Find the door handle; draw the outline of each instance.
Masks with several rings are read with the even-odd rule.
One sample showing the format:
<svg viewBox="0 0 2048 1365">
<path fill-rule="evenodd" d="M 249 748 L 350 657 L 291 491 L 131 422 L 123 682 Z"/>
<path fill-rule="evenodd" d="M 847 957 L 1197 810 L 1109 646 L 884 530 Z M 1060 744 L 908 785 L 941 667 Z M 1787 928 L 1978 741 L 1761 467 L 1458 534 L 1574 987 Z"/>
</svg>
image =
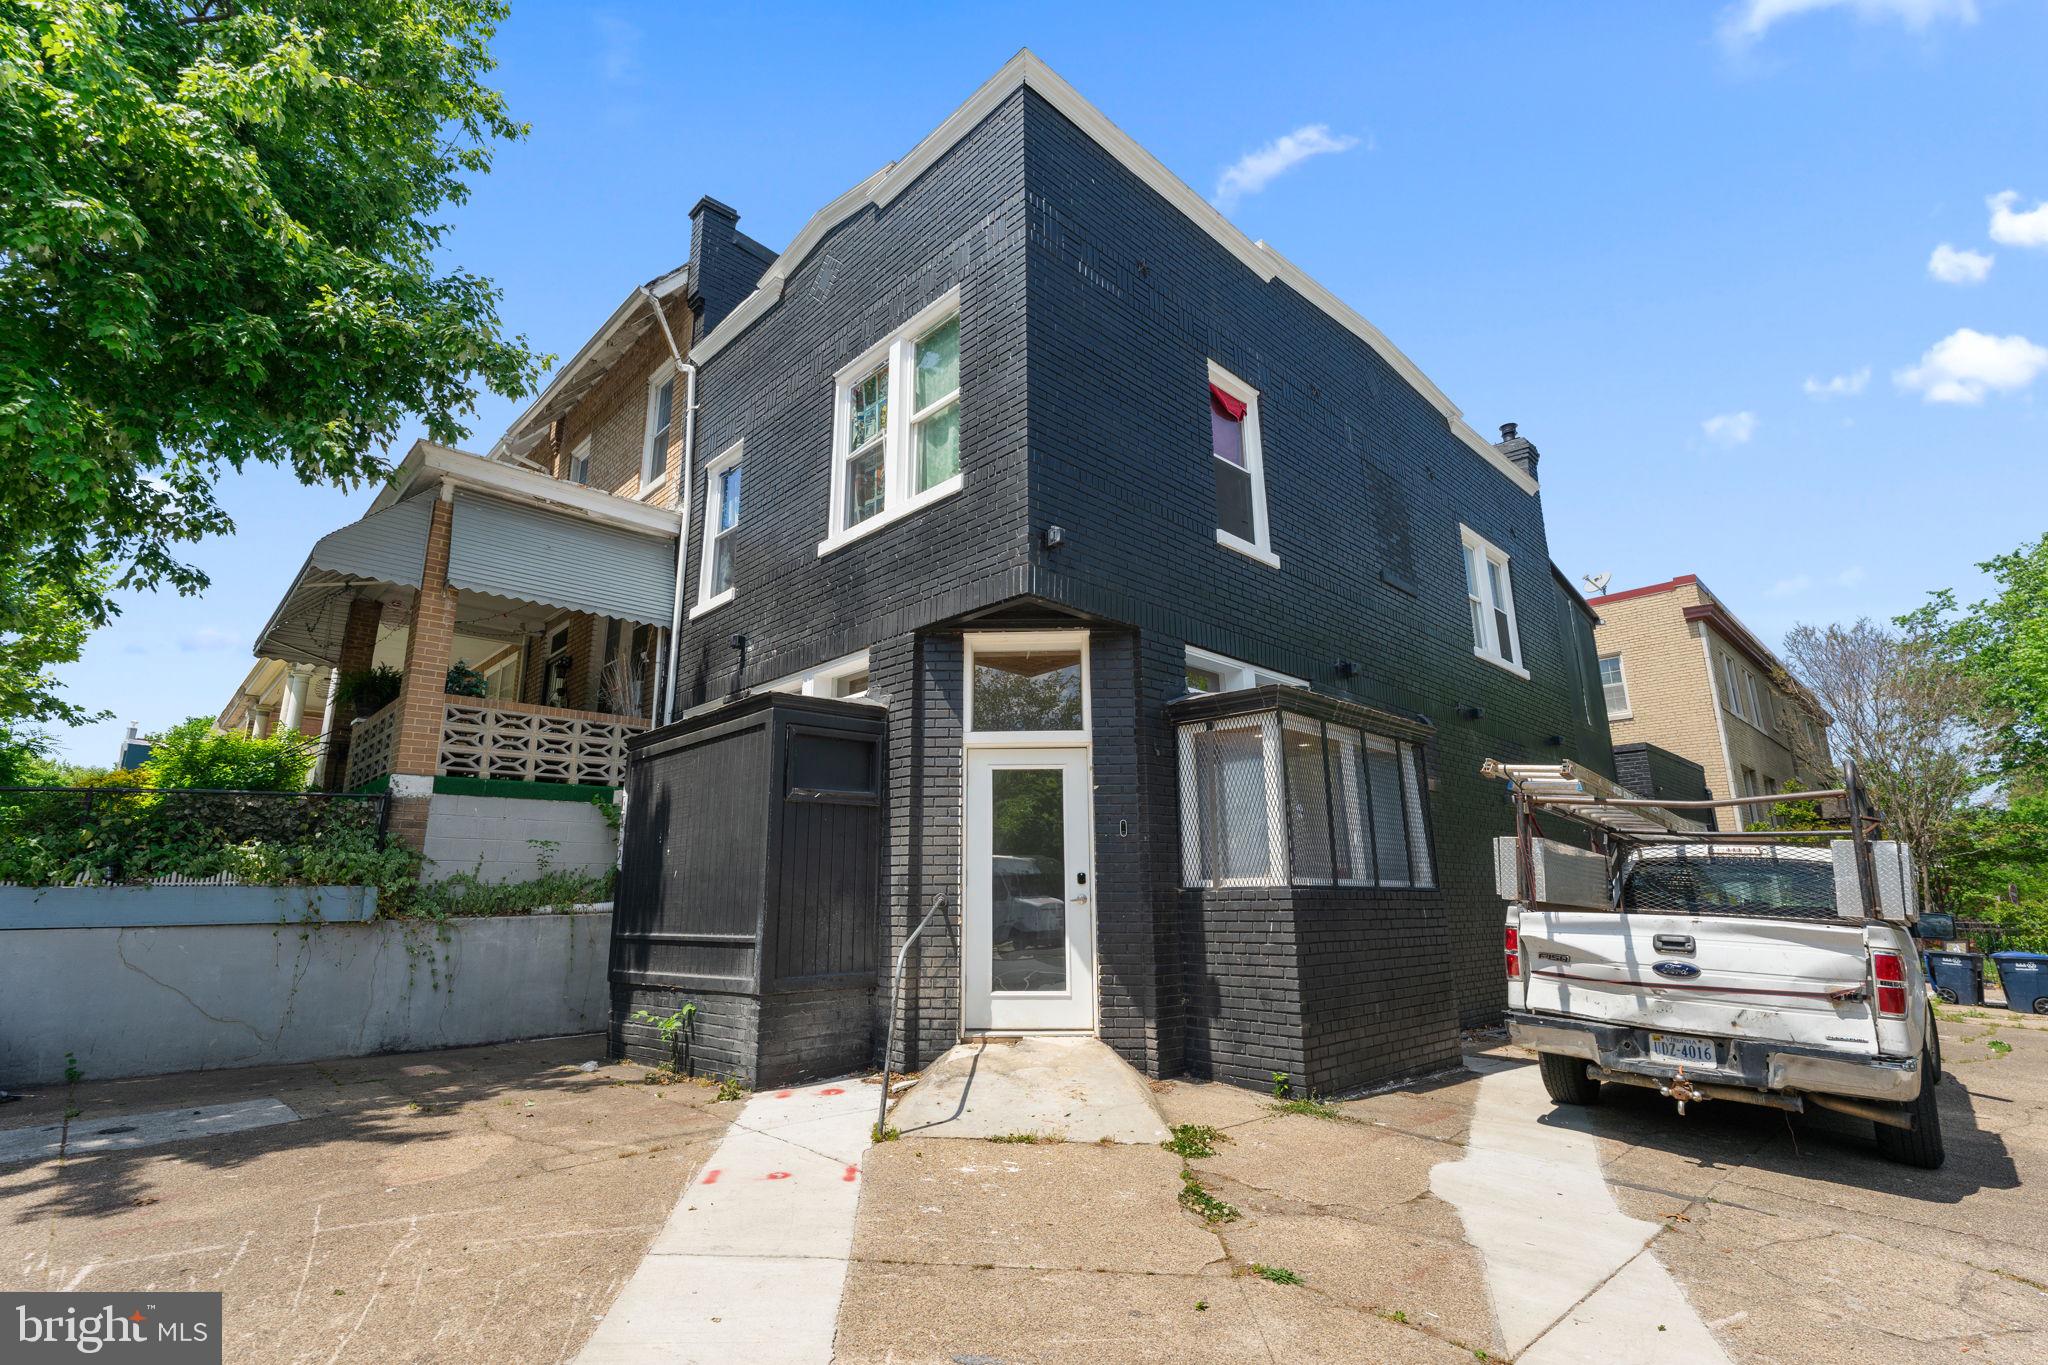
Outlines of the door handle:
<svg viewBox="0 0 2048 1365">
<path fill-rule="evenodd" d="M 1090 898 L 1085 894 L 1071 896 L 1068 903 L 1074 905 L 1087 904 Z"/>
</svg>

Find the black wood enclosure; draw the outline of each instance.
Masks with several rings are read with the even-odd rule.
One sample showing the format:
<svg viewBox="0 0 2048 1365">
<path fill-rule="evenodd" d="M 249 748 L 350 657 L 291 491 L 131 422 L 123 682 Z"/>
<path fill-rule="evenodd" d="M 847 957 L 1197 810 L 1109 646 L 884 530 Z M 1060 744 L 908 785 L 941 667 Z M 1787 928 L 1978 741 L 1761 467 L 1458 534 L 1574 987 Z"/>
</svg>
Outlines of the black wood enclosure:
<svg viewBox="0 0 2048 1365">
<path fill-rule="evenodd" d="M 858 1070 L 872 1061 L 881 893 L 887 716 L 881 706 L 782 693 L 758 694 L 640 735 L 630 742 L 625 817 L 610 957 L 611 1043 L 614 1054 L 770 1087 Z M 637 1014 L 668 1018 L 694 1003 L 696 1012 L 664 1042 L 659 1025 Z"/>
</svg>

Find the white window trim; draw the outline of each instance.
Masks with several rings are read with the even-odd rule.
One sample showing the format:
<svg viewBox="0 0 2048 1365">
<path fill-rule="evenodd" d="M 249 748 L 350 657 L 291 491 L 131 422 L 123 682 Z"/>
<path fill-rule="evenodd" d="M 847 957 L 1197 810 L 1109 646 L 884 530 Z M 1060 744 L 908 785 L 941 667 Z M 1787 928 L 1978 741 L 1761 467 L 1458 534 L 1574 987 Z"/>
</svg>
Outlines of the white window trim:
<svg viewBox="0 0 2048 1365">
<path fill-rule="evenodd" d="M 664 451 L 664 470 L 658 478 L 653 473 L 656 404 L 661 387 L 676 378 L 677 372 L 673 359 L 662 363 L 648 380 L 644 401 L 642 455 L 637 498 L 644 500 L 652 497 L 675 477 L 673 461 L 667 458 L 671 452 Z M 680 416 L 679 407 L 683 401 L 680 385 L 673 394 L 671 404 L 670 433 Z"/>
<path fill-rule="evenodd" d="M 1481 571 L 1475 575 L 1483 609 L 1482 616 L 1487 644 L 1473 643 L 1472 650 L 1475 657 L 1528 681 L 1532 675 L 1521 661 L 1524 657 L 1515 609 L 1510 555 L 1461 522 L 1460 527 L 1461 549 L 1470 548 L 1479 553 Z M 1496 610 L 1504 611 L 1508 623 L 1509 645 L 1516 662 L 1511 663 L 1501 656 L 1494 618 Z M 1491 577 L 1483 572 L 1484 564 L 1489 559 L 1499 566 L 1508 597 L 1504 604 L 1493 601 Z"/>
<path fill-rule="evenodd" d="M 800 672 L 789 674 L 753 689 L 760 692 L 787 692 L 819 697 L 834 697 L 833 684 L 844 678 L 870 671 L 870 651 L 863 649 Z M 867 700 L 867 694 L 863 693 L 847 700 Z"/>
<path fill-rule="evenodd" d="M 1609 656 L 1615 660 L 1626 705 L 1619 711 L 1609 709 L 1605 712 L 1609 719 L 1632 719 L 1632 695 L 1629 688 L 1624 653 L 1618 652 L 1611 655 L 1596 655 L 1596 684 L 1602 687 L 1604 708 L 1605 704 L 1605 686 L 1599 676 L 1599 667 Z"/>
<path fill-rule="evenodd" d="M 743 463 L 743 439 L 734 443 L 704 466 L 705 488 L 704 510 L 700 525 L 699 580 L 696 604 L 689 610 L 689 618 L 694 620 L 734 600 L 737 589 L 737 575 L 732 586 L 714 595 L 711 591 L 717 489 L 719 476 L 732 467 Z M 744 515 L 744 474 L 742 480 L 742 515 Z"/>
<path fill-rule="evenodd" d="M 1262 685 L 1283 685 L 1306 689 L 1310 686 L 1305 680 L 1266 669 L 1189 644 L 1186 648 L 1187 664 L 1219 674 L 1219 693 L 1247 689 Z"/>
<path fill-rule="evenodd" d="M 1087 747 L 1092 741 L 1092 690 L 1089 633 L 1086 629 L 1019 632 L 970 632 L 965 635 L 962 712 L 963 744 L 981 747 Z M 973 718 L 973 689 L 976 652 L 995 654 L 1077 647 L 1080 655 L 1081 725 L 1076 731 L 1009 731 L 977 732 Z"/>
<path fill-rule="evenodd" d="M 590 462 L 593 451 L 593 437 L 587 435 L 571 449 L 566 472 L 567 476 L 566 481 L 581 486 L 589 486 L 590 478 Z M 579 480 L 575 476 L 576 466 L 580 460 L 583 465 L 583 478 Z"/>
<path fill-rule="evenodd" d="M 816 553 L 821 558 L 964 489 L 964 426 L 961 472 L 920 493 L 912 493 L 914 448 L 915 345 L 918 339 L 960 311 L 960 289 L 956 286 L 834 375 L 834 416 L 831 443 L 826 537 L 818 543 Z M 885 502 L 882 511 L 852 527 L 844 526 L 848 440 L 851 426 L 851 387 L 886 359 L 889 364 L 889 422 L 884 439 Z"/>
<path fill-rule="evenodd" d="M 1208 364 L 1208 382 L 1247 404 L 1247 413 L 1240 425 L 1246 473 L 1250 476 L 1254 540 L 1249 542 L 1218 527 L 1214 535 L 1218 544 L 1275 569 L 1280 568 L 1280 560 L 1272 550 L 1263 469 L 1259 391 L 1211 360 Z"/>
</svg>

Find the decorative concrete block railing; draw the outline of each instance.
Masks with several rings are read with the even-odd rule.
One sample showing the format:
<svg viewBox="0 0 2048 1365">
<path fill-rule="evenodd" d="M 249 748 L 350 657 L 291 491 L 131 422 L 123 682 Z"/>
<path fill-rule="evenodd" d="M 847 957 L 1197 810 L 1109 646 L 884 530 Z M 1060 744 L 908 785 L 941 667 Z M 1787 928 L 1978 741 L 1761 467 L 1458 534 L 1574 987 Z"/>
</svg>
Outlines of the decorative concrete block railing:
<svg viewBox="0 0 2048 1365">
<path fill-rule="evenodd" d="M 616 786 L 624 782 L 627 738 L 648 727 L 645 721 L 636 718 L 507 701 L 450 698 L 445 706 L 438 771 L 443 776 Z"/>
<path fill-rule="evenodd" d="M 352 791 L 392 771 L 398 734 L 401 699 L 392 702 L 369 717 L 356 721 L 350 731 L 344 789 Z"/>
</svg>

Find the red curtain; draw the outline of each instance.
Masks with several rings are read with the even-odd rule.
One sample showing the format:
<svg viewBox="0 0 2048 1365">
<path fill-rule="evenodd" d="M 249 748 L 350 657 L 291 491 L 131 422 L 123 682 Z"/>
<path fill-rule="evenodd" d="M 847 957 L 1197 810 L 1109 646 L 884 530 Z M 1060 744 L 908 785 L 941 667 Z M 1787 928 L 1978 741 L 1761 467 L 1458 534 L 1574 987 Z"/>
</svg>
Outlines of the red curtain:
<svg viewBox="0 0 2048 1365">
<path fill-rule="evenodd" d="M 1213 409 L 1220 415 L 1234 422 L 1242 422 L 1248 411 L 1248 404 L 1228 394 L 1211 383 L 1209 390 Z"/>
</svg>

